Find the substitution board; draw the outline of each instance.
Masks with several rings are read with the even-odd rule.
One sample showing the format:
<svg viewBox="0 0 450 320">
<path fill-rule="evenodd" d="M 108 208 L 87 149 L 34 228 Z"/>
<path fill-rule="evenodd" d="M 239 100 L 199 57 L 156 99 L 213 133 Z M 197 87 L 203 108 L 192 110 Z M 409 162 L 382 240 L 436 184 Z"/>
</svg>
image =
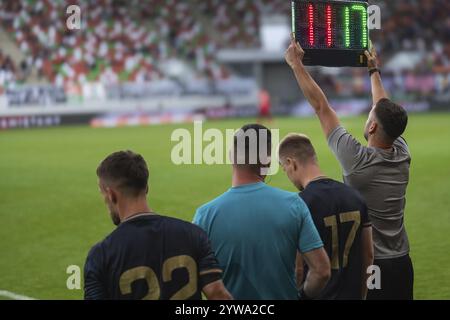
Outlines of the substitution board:
<svg viewBox="0 0 450 320">
<path fill-rule="evenodd" d="M 295 38 L 300 44 L 306 53 L 303 61 L 305 65 L 315 65 L 339 67 L 341 66 L 362 67 L 367 67 L 367 60 L 363 52 L 368 49 L 369 45 L 368 12 L 368 5 L 367 1 L 359 1 L 295 0 L 292 3 L 292 32 Z"/>
</svg>

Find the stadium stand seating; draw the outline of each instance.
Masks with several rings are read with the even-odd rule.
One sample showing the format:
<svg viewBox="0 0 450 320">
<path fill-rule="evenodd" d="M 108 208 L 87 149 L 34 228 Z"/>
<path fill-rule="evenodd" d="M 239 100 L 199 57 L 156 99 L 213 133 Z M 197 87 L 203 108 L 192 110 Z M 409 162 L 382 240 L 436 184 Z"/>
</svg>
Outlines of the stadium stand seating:
<svg viewBox="0 0 450 320">
<path fill-rule="evenodd" d="M 62 86 L 67 84 L 97 81 L 111 85 L 123 82 L 144 82 L 164 79 L 171 76 L 165 67 L 174 59 L 181 60 L 193 70 L 192 77 L 200 79 L 225 79 L 230 77 L 230 71 L 216 60 L 217 49 L 226 48 L 253 48 L 261 46 L 258 32 L 262 16 L 269 14 L 290 15 L 290 2 L 285 0 L 199 0 L 187 1 L 165 0 L 87 0 L 71 1 L 31 0 L 25 1 L 7 0 L 0 2 L 0 24 L 14 41 L 27 58 L 20 66 L 14 65 L 8 57 L 0 54 L 0 87 L 5 86 L 8 82 L 25 79 L 29 69 L 37 70 L 40 78 L 48 82 Z M 392 58 L 394 54 L 403 51 L 422 52 L 420 60 L 410 70 L 401 70 L 405 91 L 416 89 L 417 83 L 426 80 L 437 92 L 449 89 L 450 59 L 450 2 L 446 0 L 398 0 L 394 1 L 371 1 L 382 6 L 383 31 L 372 31 L 372 38 L 382 45 L 383 59 Z M 84 28 L 79 31 L 69 31 L 65 26 L 67 16 L 65 10 L 69 4 L 78 4 L 82 7 Z M 336 83 L 332 86 L 337 90 L 344 84 Z M 349 76 L 365 76 L 357 72 Z"/>
</svg>

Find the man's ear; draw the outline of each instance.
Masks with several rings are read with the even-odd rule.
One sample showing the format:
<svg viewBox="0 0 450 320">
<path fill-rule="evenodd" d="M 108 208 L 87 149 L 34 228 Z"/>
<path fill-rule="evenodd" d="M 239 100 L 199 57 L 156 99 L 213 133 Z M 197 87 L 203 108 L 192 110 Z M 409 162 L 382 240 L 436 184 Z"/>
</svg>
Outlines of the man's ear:
<svg viewBox="0 0 450 320">
<path fill-rule="evenodd" d="M 107 194 L 108 197 L 111 203 L 116 204 L 117 202 L 117 193 L 112 189 L 108 187 L 106 190 Z"/>
<path fill-rule="evenodd" d="M 369 127 L 369 132 L 367 132 L 371 135 L 375 134 L 376 130 L 377 132 L 378 126 L 378 125 L 376 121 L 372 121 Z"/>
<path fill-rule="evenodd" d="M 286 161 L 287 166 L 292 166 L 292 168 L 295 172 L 297 170 L 298 166 L 296 162 L 293 158 L 288 157 L 287 156 Z"/>
</svg>

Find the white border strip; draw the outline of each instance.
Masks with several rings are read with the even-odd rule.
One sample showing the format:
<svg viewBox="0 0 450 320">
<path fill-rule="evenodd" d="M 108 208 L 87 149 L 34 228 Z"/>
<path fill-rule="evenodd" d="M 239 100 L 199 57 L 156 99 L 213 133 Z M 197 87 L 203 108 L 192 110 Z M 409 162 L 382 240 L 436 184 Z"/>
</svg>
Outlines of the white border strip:
<svg viewBox="0 0 450 320">
<path fill-rule="evenodd" d="M 14 300 L 35 300 L 37 299 L 33 298 L 26 296 L 18 294 L 8 291 L 4 290 L 0 290 L 0 295 L 1 297 L 5 297 Z"/>
</svg>

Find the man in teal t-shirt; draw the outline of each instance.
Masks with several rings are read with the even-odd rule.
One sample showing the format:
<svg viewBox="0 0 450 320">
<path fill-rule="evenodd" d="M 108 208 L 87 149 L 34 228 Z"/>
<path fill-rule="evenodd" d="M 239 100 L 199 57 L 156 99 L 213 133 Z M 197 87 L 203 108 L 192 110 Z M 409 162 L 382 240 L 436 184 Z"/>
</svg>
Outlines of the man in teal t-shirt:
<svg viewBox="0 0 450 320">
<path fill-rule="evenodd" d="M 235 136 L 233 163 L 233 187 L 217 198 L 199 208 L 193 222 L 206 231 L 221 267 L 224 271 L 223 282 L 235 299 L 297 299 L 299 295 L 303 298 L 312 298 L 318 295 L 327 283 L 330 272 L 329 260 L 323 248 L 322 242 L 313 222 L 308 208 L 297 194 L 270 187 L 264 183 L 264 170 L 269 164 L 261 159 L 259 150 L 261 137 L 266 139 L 268 154 L 271 148 L 271 135 L 268 129 L 259 125 L 247 125 L 237 132 Z M 302 253 L 310 269 L 302 288 L 296 288 L 295 267 L 297 251 Z M 256 163 L 251 162 L 251 153 L 256 151 L 258 155 Z M 256 132 L 257 140 L 251 139 L 252 132 Z M 245 161 L 240 162 L 239 157 L 245 153 Z M 238 139 L 243 139 L 244 143 L 238 143 Z M 266 129 L 265 135 L 260 133 Z"/>
</svg>

